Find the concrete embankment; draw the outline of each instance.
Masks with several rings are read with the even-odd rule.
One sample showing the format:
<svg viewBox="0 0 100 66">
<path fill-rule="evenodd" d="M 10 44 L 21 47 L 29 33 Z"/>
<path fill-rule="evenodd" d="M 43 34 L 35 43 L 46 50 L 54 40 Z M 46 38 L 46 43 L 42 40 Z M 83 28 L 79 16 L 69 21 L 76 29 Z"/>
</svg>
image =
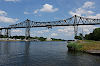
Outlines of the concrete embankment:
<svg viewBox="0 0 100 66">
<path fill-rule="evenodd" d="M 91 41 L 87 40 L 81 41 L 82 40 L 74 42 L 69 42 L 67 46 L 69 51 L 79 51 L 88 53 L 93 54 L 100 55 L 100 41 Z"/>
</svg>

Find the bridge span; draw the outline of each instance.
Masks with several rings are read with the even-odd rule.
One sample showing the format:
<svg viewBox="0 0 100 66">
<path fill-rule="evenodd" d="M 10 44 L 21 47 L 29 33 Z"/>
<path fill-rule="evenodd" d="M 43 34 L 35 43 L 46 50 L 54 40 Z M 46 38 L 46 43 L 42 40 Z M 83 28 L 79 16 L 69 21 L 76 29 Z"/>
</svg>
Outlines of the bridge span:
<svg viewBox="0 0 100 66">
<path fill-rule="evenodd" d="M 8 37 L 12 36 L 11 35 L 11 29 L 21 28 L 25 28 L 26 29 L 25 34 L 26 39 L 28 39 L 30 36 L 30 28 L 39 27 L 45 27 L 50 28 L 58 26 L 74 26 L 74 30 L 75 36 L 77 36 L 78 28 L 79 25 L 99 25 L 100 23 L 100 19 L 91 18 L 81 17 L 76 15 L 70 18 L 57 21 L 41 22 L 33 21 L 32 21 L 28 19 L 24 21 L 17 24 L 9 25 L 8 27 L 0 28 L 0 35 L 2 35 L 2 30 L 5 30 L 5 35 Z"/>
</svg>

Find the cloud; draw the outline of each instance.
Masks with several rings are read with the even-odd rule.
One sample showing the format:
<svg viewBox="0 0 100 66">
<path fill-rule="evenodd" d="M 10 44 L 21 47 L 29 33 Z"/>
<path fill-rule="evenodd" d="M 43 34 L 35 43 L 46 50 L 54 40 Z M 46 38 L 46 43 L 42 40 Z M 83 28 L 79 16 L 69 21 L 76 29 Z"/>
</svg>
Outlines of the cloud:
<svg viewBox="0 0 100 66">
<path fill-rule="evenodd" d="M 3 1 L 10 2 L 17 2 L 21 0 L 5 0 Z"/>
<path fill-rule="evenodd" d="M 85 8 L 94 8 L 94 4 L 96 3 L 88 1 L 87 2 L 86 1 L 82 7 Z"/>
<path fill-rule="evenodd" d="M 96 14 L 95 16 L 90 15 L 86 17 L 90 18 L 93 18 L 100 19 L 100 14 Z"/>
<path fill-rule="evenodd" d="M 57 30 L 58 32 L 63 33 L 68 35 L 72 35 L 74 32 L 74 27 L 72 26 L 65 26 L 67 27 L 63 27 Z"/>
<path fill-rule="evenodd" d="M 0 22 L 9 23 L 13 23 L 17 21 L 19 20 L 17 18 L 15 19 L 8 17 L 7 16 L 7 12 L 2 10 L 0 10 Z"/>
<path fill-rule="evenodd" d="M 49 4 L 45 4 L 44 3 L 43 8 L 40 9 L 40 11 L 45 12 L 53 12 L 58 11 L 58 8 L 53 8 L 53 6 Z"/>
<path fill-rule="evenodd" d="M 72 37 L 74 34 L 74 27 L 72 26 L 67 26 L 65 27 L 60 28 L 56 31 L 58 31 L 57 34 L 58 32 L 60 36 L 62 33 L 63 36 L 67 36 Z M 82 33 L 82 29 L 83 30 L 84 34 L 87 34 L 93 31 L 93 29 L 98 28 L 96 26 L 92 25 L 87 25 L 89 26 L 85 25 L 83 26 L 78 26 L 78 33 Z"/>
<path fill-rule="evenodd" d="M 18 29 L 16 30 L 12 30 L 12 32 L 21 32 L 23 31 Z"/>
<path fill-rule="evenodd" d="M 37 31 L 35 32 L 40 34 L 41 32 L 41 34 L 47 32 L 49 32 L 49 30 L 40 30 L 42 31 Z"/>
<path fill-rule="evenodd" d="M 17 18 L 15 19 L 4 16 L 0 16 L 0 22 L 11 23 L 13 23 L 19 20 Z"/>
<path fill-rule="evenodd" d="M 83 6 L 79 8 L 78 8 L 74 11 L 75 12 L 71 11 L 68 13 L 73 16 L 74 15 L 82 16 L 85 15 L 86 16 L 94 14 L 96 12 L 94 12 L 90 10 L 89 9 L 93 8 L 95 3 L 93 2 L 88 2 L 90 1 L 86 2 L 85 2 Z"/>
<path fill-rule="evenodd" d="M 57 36 L 59 34 L 55 33 L 52 33 L 51 36 Z"/>
<path fill-rule="evenodd" d="M 41 9 L 37 9 L 33 12 L 36 13 L 40 12 L 38 11 L 43 12 L 54 12 L 58 11 L 58 8 L 54 8 L 53 5 L 48 4 L 44 4 L 42 8 Z"/>
<path fill-rule="evenodd" d="M 0 15 L 6 15 L 8 14 L 4 11 L 0 10 Z"/>
<path fill-rule="evenodd" d="M 25 11 L 24 14 L 30 14 L 30 13 Z"/>
<path fill-rule="evenodd" d="M 97 28 L 97 27 L 93 25 L 90 25 L 86 26 L 88 25 L 84 25 L 82 26 L 78 26 L 79 30 L 79 32 L 82 31 L 83 28 L 83 32 L 86 34 L 87 34 L 93 31 L 93 29 Z"/>
<path fill-rule="evenodd" d="M 34 12 L 35 14 L 38 13 L 39 9 L 36 9 Z"/>
</svg>

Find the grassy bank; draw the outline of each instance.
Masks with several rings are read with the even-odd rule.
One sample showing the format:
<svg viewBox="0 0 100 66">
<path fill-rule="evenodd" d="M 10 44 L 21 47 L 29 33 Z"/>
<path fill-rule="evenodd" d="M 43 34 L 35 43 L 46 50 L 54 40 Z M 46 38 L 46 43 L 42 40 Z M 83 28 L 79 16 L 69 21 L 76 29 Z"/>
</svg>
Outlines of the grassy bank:
<svg viewBox="0 0 100 66">
<path fill-rule="evenodd" d="M 69 44 L 67 46 L 69 50 L 78 51 L 86 52 L 90 50 L 100 50 L 100 41 L 95 41 L 83 40 L 85 41 L 80 40 L 79 41 L 67 43 Z"/>
</svg>

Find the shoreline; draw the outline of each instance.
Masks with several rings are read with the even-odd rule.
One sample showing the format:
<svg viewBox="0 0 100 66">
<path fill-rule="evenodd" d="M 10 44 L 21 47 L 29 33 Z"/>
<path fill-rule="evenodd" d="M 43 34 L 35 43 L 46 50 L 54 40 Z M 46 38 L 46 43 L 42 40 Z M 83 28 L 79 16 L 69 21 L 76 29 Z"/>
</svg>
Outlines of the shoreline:
<svg viewBox="0 0 100 66">
<path fill-rule="evenodd" d="M 34 41 L 32 40 L 0 40 L 1 41 Z M 41 41 L 36 41 L 39 42 Z"/>
<path fill-rule="evenodd" d="M 86 41 L 79 40 L 75 42 L 69 42 L 67 46 L 69 51 L 79 52 L 83 52 L 95 55 L 100 55 L 100 41 L 90 41 L 86 40 Z"/>
</svg>

